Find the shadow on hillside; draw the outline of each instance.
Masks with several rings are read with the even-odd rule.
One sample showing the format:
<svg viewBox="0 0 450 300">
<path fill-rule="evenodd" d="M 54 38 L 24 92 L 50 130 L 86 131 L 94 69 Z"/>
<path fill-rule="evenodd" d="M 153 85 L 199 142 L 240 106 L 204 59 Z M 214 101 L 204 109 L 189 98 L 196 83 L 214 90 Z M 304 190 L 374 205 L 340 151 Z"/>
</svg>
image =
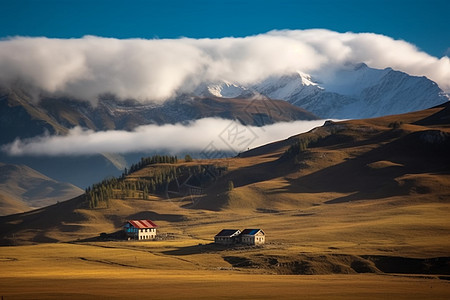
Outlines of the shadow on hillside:
<svg viewBox="0 0 450 300">
<path fill-rule="evenodd" d="M 364 255 L 360 257 L 368 260 L 373 262 L 377 268 L 383 272 L 387 273 L 408 274 L 429 274 L 450 275 L 450 257 L 417 258 L 400 257 L 376 255 Z M 446 279 L 445 277 L 441 279 Z"/>
<path fill-rule="evenodd" d="M 59 241 L 45 235 L 45 231 L 50 228 L 60 229 L 63 232 L 72 232 L 79 229 L 67 224 L 81 223 L 87 221 L 86 216 L 73 211 L 84 207 L 84 196 L 81 196 L 65 201 L 46 207 L 23 213 L 4 216 L 0 217 L 0 245 L 16 245 L 33 242 L 45 243 Z"/>
<path fill-rule="evenodd" d="M 183 215 L 173 214 L 160 214 L 156 212 L 152 211 L 142 211 L 137 213 L 129 215 L 125 217 L 116 215 L 108 215 L 108 219 L 112 221 L 115 227 L 121 227 L 129 220 L 139 220 L 148 219 L 156 222 L 160 221 L 177 222 L 181 222 L 185 220 Z"/>
<path fill-rule="evenodd" d="M 222 245 L 220 245 L 213 243 L 210 243 L 206 244 L 200 244 L 192 246 L 180 247 L 176 248 L 178 249 L 165 251 L 163 253 L 167 255 L 182 256 L 186 255 L 199 254 L 205 253 L 218 252 L 227 250 L 231 249 L 231 247 Z"/>
<path fill-rule="evenodd" d="M 185 221 L 185 217 L 183 215 L 173 214 L 160 214 L 156 212 L 152 211 L 142 211 L 128 216 L 127 218 L 136 220 L 143 219 L 148 219 L 156 221 L 180 222 Z"/>
<path fill-rule="evenodd" d="M 285 170 L 281 165 L 284 163 L 278 160 L 274 160 L 272 161 L 266 162 L 258 164 L 240 168 L 234 171 L 229 172 L 226 176 L 226 180 L 232 180 L 234 184 L 234 187 L 239 187 L 244 186 L 258 182 L 270 180 L 276 178 L 285 174 Z"/>
<path fill-rule="evenodd" d="M 450 102 L 446 102 L 442 104 L 435 107 L 443 107 L 443 109 L 431 115 L 413 123 L 413 124 L 420 125 L 432 125 L 441 124 L 439 125 L 447 124 L 449 123 L 450 107 Z"/>
<path fill-rule="evenodd" d="M 181 207 L 192 209 L 201 209 L 213 211 L 219 211 L 228 204 L 228 197 L 226 196 L 228 189 L 228 184 L 231 180 L 235 188 L 245 186 L 250 184 L 273 179 L 283 175 L 286 169 L 291 167 L 278 160 L 274 160 L 257 164 L 239 168 L 236 170 L 231 171 L 219 178 L 206 190 L 206 194 L 198 198 L 196 198 L 192 201 L 187 200 L 186 204 Z"/>
<path fill-rule="evenodd" d="M 290 180 L 290 186 L 284 189 L 278 189 L 270 193 L 286 192 L 291 193 L 325 193 L 329 192 L 346 193 L 350 195 L 329 200 L 325 204 L 334 204 L 365 199 L 378 199 L 406 195 L 413 193 L 422 194 L 432 193 L 432 188 L 412 179 L 399 178 L 408 174 L 449 174 L 450 159 L 443 149 L 434 149 L 420 143 L 418 136 L 414 133 L 401 138 L 372 150 L 363 155 L 299 178 Z M 367 165 L 379 161 L 387 161 L 398 164 L 377 169 Z"/>
<path fill-rule="evenodd" d="M 99 235 L 83 239 L 79 239 L 75 241 L 72 241 L 72 243 L 84 242 L 88 242 L 107 241 L 119 241 L 126 240 L 126 236 L 123 230 L 119 230 L 111 233 L 100 233 Z"/>
</svg>

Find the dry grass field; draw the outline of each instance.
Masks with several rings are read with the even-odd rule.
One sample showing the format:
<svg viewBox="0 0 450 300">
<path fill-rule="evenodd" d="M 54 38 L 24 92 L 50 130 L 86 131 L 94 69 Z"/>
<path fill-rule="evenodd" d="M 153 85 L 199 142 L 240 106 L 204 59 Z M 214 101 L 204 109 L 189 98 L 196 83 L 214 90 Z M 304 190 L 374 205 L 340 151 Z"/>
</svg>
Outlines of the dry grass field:
<svg viewBox="0 0 450 300">
<path fill-rule="evenodd" d="M 164 254 L 184 247 L 195 246 L 197 241 L 191 241 L 157 242 L 70 244 L 50 244 L 1 248 L 0 255 L 1 272 L 0 277 L 0 294 L 5 299 L 78 299 L 82 298 L 127 299 L 142 297 L 148 299 L 194 299 L 229 298 L 242 299 L 270 298 L 293 299 L 303 298 L 314 299 L 448 299 L 450 291 L 450 282 L 431 275 L 426 276 L 366 274 L 290 275 L 271 274 L 264 270 L 257 269 L 233 268 L 227 263 L 210 254 L 198 255 L 194 254 L 180 256 Z"/>
<path fill-rule="evenodd" d="M 180 162 L 176 165 L 216 164 L 227 166 L 227 172 L 205 188 L 203 194 L 171 197 L 151 195 L 144 200 L 133 197 L 111 200 L 108 208 L 87 209 L 83 196 L 35 211 L 0 218 L 0 240 L 5 247 L 0 247 L 0 294 L 4 299 L 117 298 L 239 298 L 381 299 L 450 299 L 450 291 L 450 148 L 449 105 L 415 113 L 365 120 L 331 123 L 305 134 L 248 151 L 235 158 L 211 161 Z M 224 228 L 261 228 L 265 231 L 267 244 L 261 247 L 243 247 L 225 248 L 212 244 L 214 235 Z M 114 235 L 128 219 L 150 219 L 159 225 L 158 233 L 165 239 L 146 242 L 120 241 Z M 313 141 L 307 149 L 289 157 L 285 152 L 295 141 L 303 139 Z M 129 175 L 128 180 L 147 176 L 155 170 L 144 169 Z M 107 240 L 99 239 L 99 233 L 106 233 Z M 228 181 L 233 181 L 234 189 L 228 190 Z"/>
</svg>

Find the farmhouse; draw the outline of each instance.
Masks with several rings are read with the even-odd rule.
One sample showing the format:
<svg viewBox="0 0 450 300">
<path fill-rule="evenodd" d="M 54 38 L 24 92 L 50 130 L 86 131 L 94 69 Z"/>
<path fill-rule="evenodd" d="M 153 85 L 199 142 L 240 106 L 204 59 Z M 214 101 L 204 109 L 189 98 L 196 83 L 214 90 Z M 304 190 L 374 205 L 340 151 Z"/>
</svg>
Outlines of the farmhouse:
<svg viewBox="0 0 450 300">
<path fill-rule="evenodd" d="M 218 233 L 214 238 L 215 243 L 220 244 L 228 245 L 235 244 L 237 240 L 237 236 L 241 233 L 241 231 L 236 229 L 224 229 Z"/>
<path fill-rule="evenodd" d="M 265 234 L 263 230 L 261 229 L 244 229 L 240 234 L 238 238 L 239 242 L 239 243 L 249 245 L 260 245 L 265 243 Z"/>
<path fill-rule="evenodd" d="M 156 231 L 157 225 L 150 220 L 129 220 L 124 226 L 125 233 L 128 240 L 132 239 L 139 240 L 151 240 L 155 239 L 156 235 Z"/>
<path fill-rule="evenodd" d="M 260 245 L 265 243 L 265 232 L 261 229 L 245 229 L 241 232 L 240 230 L 234 229 L 224 229 L 218 233 L 214 238 L 215 243 L 217 244 L 230 245 L 234 244 L 255 245 Z"/>
</svg>

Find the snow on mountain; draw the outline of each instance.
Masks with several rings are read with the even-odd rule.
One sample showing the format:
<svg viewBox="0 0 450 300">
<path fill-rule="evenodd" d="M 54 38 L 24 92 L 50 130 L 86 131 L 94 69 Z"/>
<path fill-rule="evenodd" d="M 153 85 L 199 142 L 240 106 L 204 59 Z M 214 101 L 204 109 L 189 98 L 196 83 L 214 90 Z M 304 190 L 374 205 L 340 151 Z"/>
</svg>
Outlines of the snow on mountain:
<svg viewBox="0 0 450 300">
<path fill-rule="evenodd" d="M 412 76 L 405 73 L 388 68 L 384 69 L 373 69 L 362 63 L 357 65 L 350 65 L 343 69 L 338 70 L 320 78 L 316 78 L 301 72 L 280 76 L 272 76 L 256 84 L 246 87 L 237 83 L 223 82 L 205 86 L 210 94 L 220 97 L 233 97 L 246 95 L 267 97 L 273 99 L 281 99 L 303 108 L 323 118 L 364 118 L 403 113 L 424 109 L 449 101 L 450 97 L 442 91 L 436 83 L 425 77 Z"/>
<path fill-rule="evenodd" d="M 194 94 L 198 96 L 205 97 L 213 96 L 223 98 L 233 98 L 242 97 L 247 95 L 251 93 L 248 89 L 243 86 L 228 82 L 229 81 L 222 81 L 222 82 L 206 84 L 202 84 L 194 90 Z"/>
<path fill-rule="evenodd" d="M 385 70 L 369 68 L 366 64 L 361 63 L 355 66 L 339 70 L 333 74 L 331 77 L 323 79 L 322 85 L 326 91 L 348 96 L 357 96 L 365 89 L 378 83 L 391 69 L 383 69 Z"/>
<path fill-rule="evenodd" d="M 272 99 L 281 99 L 289 101 L 289 99 L 296 97 L 297 98 L 304 98 L 318 93 L 323 90 L 317 83 L 313 82 L 310 76 L 301 72 L 297 72 L 291 75 L 286 75 L 279 77 L 270 77 L 259 83 L 250 87 L 255 91 Z"/>
</svg>

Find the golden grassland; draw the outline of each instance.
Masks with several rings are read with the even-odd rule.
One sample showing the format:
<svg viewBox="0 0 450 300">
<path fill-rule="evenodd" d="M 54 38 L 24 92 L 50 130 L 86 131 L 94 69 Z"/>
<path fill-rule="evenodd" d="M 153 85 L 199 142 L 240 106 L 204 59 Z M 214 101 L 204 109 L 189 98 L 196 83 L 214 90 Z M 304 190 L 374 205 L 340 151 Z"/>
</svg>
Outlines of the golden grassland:
<svg viewBox="0 0 450 300">
<path fill-rule="evenodd" d="M 375 204 L 363 202 L 345 205 L 321 205 L 295 210 L 285 210 L 275 213 L 249 212 L 230 209 L 220 212 L 197 210 L 184 211 L 176 202 L 133 200 L 131 204 L 116 200 L 110 210 L 127 210 L 126 206 L 142 208 L 141 217 L 151 216 L 168 219 L 158 221 L 160 234 L 173 234 L 174 240 L 140 242 L 136 241 L 103 241 L 43 244 L 0 248 L 0 294 L 7 299 L 39 299 L 112 298 L 121 299 L 141 297 L 155 299 L 185 299 L 236 298 L 240 299 L 269 298 L 296 299 L 303 297 L 310 299 L 448 299 L 450 295 L 450 282 L 438 274 L 425 275 L 370 273 L 332 274 L 329 263 L 352 271 L 340 256 L 379 255 L 401 257 L 425 258 L 449 256 L 450 242 L 449 233 L 448 206 L 444 204 L 391 205 L 391 200 Z M 255 227 L 265 228 L 268 243 L 264 247 L 236 248 L 211 248 L 213 237 L 220 228 L 232 228 Z M 324 259 L 312 269 L 311 275 L 297 275 L 266 265 L 267 258 L 275 258 L 288 264 L 305 258 L 309 259 L 317 257 Z M 236 266 L 225 259 L 229 257 L 253 260 L 254 266 Z M 95 214 L 100 211 L 90 211 L 91 221 L 96 224 L 109 223 Z M 49 235 L 58 238 L 56 231 Z"/>
<path fill-rule="evenodd" d="M 228 172 L 206 188 L 204 195 L 168 198 L 152 195 L 145 200 L 136 198 L 112 199 L 109 208 L 87 209 L 81 197 L 31 212 L 0 218 L 2 242 L 22 246 L 0 247 L 0 295 L 7 299 L 72 298 L 204 298 L 245 298 L 374 299 L 450 299 L 449 262 L 450 250 L 450 161 L 447 153 L 426 148 L 414 133 L 437 130 L 442 136 L 450 132 L 449 125 L 438 123 L 447 106 L 416 113 L 367 120 L 349 121 L 331 125 L 338 134 L 329 134 L 326 127 L 311 131 L 305 136 L 321 136 L 321 144 L 304 151 L 296 161 L 280 159 L 293 140 L 286 140 L 248 151 L 237 158 L 212 161 L 179 162 L 185 164 L 215 163 L 227 166 Z M 99 233 L 113 234 L 129 219 L 150 219 L 159 225 L 158 234 L 168 239 L 158 241 L 99 241 Z M 268 243 L 262 247 L 241 247 L 225 248 L 212 245 L 214 235 L 224 228 L 263 228 Z M 150 170 L 143 169 L 129 177 L 145 176 Z M 229 180 L 234 182 L 234 190 L 227 190 Z M 390 127 L 391 122 L 398 122 L 394 129 Z"/>
<path fill-rule="evenodd" d="M 159 242 L 123 242 L 80 244 L 51 244 L 0 248 L 0 263 L 2 271 L 0 275 L 0 295 L 7 299 L 58 299 L 101 298 L 124 299 L 142 297 L 152 299 L 187 299 L 236 298 L 240 299 L 271 298 L 294 299 L 302 298 L 315 299 L 381 299 L 447 299 L 450 292 L 450 282 L 438 279 L 434 276 L 383 275 L 378 274 L 326 275 L 275 275 L 259 270 L 230 269 L 230 265 L 209 255 L 198 257 L 187 255 L 180 257 L 163 254 L 180 248 L 197 245 L 195 240 L 180 240 Z"/>
</svg>

